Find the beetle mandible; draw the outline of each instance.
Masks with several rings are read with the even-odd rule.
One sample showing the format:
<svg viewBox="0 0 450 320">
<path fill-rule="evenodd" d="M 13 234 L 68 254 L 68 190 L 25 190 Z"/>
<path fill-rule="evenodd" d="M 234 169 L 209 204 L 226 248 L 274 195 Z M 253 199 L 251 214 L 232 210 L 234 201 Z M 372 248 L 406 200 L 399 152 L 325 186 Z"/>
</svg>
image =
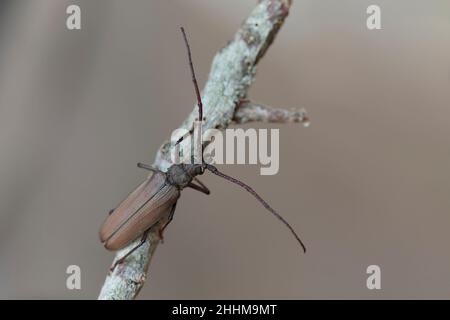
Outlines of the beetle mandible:
<svg viewBox="0 0 450 320">
<path fill-rule="evenodd" d="M 214 174 L 238 185 L 250 193 L 269 211 L 287 226 L 301 246 L 304 252 L 306 252 L 305 246 L 291 225 L 280 215 L 249 186 L 241 181 L 221 172 L 214 166 L 204 162 L 202 153 L 202 163 L 196 165 L 193 160 L 192 163 L 174 164 L 165 172 L 146 164 L 138 163 L 138 167 L 154 172 L 121 202 L 116 208 L 112 210 L 100 229 L 100 240 L 108 250 L 120 250 L 141 236 L 141 241 L 114 264 L 112 270 L 146 241 L 150 229 L 164 218 L 168 218 L 166 223 L 160 228 L 159 233 L 161 240 L 163 231 L 172 220 L 178 200 L 180 196 L 180 191 L 187 187 L 197 190 L 205 194 L 210 194 L 209 190 L 196 176 L 201 175 L 207 170 Z M 199 119 L 203 119 L 203 107 L 193 65 L 189 43 L 184 28 L 180 27 L 187 50 L 189 64 L 196 95 L 199 115 Z M 181 143 L 183 137 L 175 143 Z"/>
</svg>

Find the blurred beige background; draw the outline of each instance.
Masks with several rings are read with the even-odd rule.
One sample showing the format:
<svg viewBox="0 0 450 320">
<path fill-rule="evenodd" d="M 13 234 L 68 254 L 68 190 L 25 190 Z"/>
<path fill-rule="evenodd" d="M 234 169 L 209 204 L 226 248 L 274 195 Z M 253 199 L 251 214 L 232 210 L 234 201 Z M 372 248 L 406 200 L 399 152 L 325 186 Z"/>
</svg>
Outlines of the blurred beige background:
<svg viewBox="0 0 450 320">
<path fill-rule="evenodd" d="M 166 242 L 157 249 L 141 299 L 296 298 L 450 298 L 450 88 L 450 2 L 446 0 L 347 1 L 295 0 L 290 15 L 271 49 L 259 65 L 257 78 L 250 92 L 251 99 L 280 107 L 306 107 L 312 120 L 311 127 L 258 125 L 262 127 L 280 127 L 280 174 L 273 176 L 259 176 L 259 166 L 223 166 L 222 170 L 249 183 L 292 223 L 306 242 L 309 252 L 303 256 L 292 236 L 249 195 L 212 175 L 202 178 L 213 192 L 209 197 L 187 190 L 179 201 L 175 218 L 166 233 Z M 204 85 L 214 53 L 230 39 L 256 1 L 187 1 L 120 1 L 2 0 L 0 12 L 0 298 L 96 298 L 113 256 L 100 245 L 97 232 L 106 215 L 147 173 L 134 167 L 137 161 L 151 162 L 159 145 L 192 109 L 195 99 L 179 29 L 180 24 L 188 29 L 200 84 Z M 82 11 L 82 31 L 68 31 L 65 26 L 67 4 L 80 4 Z M 382 31 L 369 31 L 366 27 L 366 7 L 372 3 L 382 6 Z M 78 264 L 82 271 L 82 290 L 68 291 L 65 286 L 67 265 Z M 366 268 L 373 263 L 382 268 L 382 291 L 366 289 Z"/>
</svg>

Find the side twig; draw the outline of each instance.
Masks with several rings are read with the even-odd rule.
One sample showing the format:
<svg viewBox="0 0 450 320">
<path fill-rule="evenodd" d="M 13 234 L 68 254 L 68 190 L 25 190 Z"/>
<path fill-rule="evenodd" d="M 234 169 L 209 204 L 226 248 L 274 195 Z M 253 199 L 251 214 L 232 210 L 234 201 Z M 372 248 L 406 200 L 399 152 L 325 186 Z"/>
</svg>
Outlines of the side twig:
<svg viewBox="0 0 450 320">
<path fill-rule="evenodd" d="M 249 101 L 242 101 L 236 109 L 235 114 L 233 119 L 236 124 L 242 124 L 250 122 L 282 123 L 297 123 L 301 122 L 305 127 L 309 126 L 309 119 L 304 109 L 292 110 L 288 110 L 275 108 L 263 105 Z"/>
</svg>

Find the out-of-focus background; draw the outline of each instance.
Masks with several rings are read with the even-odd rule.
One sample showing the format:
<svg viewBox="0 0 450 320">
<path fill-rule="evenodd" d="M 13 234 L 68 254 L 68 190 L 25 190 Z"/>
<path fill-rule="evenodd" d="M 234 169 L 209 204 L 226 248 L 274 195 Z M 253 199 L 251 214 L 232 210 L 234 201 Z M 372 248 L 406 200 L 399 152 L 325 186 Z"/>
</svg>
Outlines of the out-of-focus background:
<svg viewBox="0 0 450 320">
<path fill-rule="evenodd" d="M 278 107 L 306 107 L 312 122 L 307 130 L 300 125 L 255 125 L 251 126 L 280 128 L 280 172 L 274 176 L 260 176 L 258 166 L 227 165 L 222 170 L 251 184 L 292 223 L 306 242 L 309 250 L 304 256 L 290 234 L 249 195 L 211 174 L 202 177 L 213 193 L 208 197 L 187 189 L 178 203 L 175 219 L 167 230 L 165 243 L 158 248 L 140 299 L 254 298 L 450 298 L 450 31 L 450 1 L 374 0 L 295 0 L 290 15 L 266 57 L 260 63 L 249 98 Z M 98 229 L 110 210 L 148 174 L 134 166 L 139 161 L 152 163 L 157 148 L 192 110 L 195 100 L 179 26 L 184 25 L 189 33 L 199 80 L 204 85 L 214 53 L 231 38 L 256 1 L 173 0 L 169 1 L 120 1 L 2 0 L 0 7 L 0 298 L 96 298 L 113 256 L 98 241 Z M 366 28 L 366 7 L 376 3 L 382 8 L 382 30 L 370 31 Z M 82 30 L 66 30 L 66 8 L 70 3 L 81 6 Z M 66 289 L 67 265 L 78 264 L 82 271 L 81 290 Z M 381 266 L 381 290 L 366 289 L 366 267 L 373 264 Z"/>
</svg>

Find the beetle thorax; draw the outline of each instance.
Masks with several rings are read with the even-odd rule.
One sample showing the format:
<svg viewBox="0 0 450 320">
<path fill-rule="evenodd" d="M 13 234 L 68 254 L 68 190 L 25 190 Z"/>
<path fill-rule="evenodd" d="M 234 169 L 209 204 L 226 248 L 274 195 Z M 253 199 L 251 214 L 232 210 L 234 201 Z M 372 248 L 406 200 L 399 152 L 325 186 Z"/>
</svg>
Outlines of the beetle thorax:
<svg viewBox="0 0 450 320">
<path fill-rule="evenodd" d="M 170 167 L 167 172 L 167 180 L 170 184 L 178 187 L 182 189 L 190 183 L 194 177 L 203 173 L 204 169 L 202 164 L 175 164 Z"/>
</svg>

